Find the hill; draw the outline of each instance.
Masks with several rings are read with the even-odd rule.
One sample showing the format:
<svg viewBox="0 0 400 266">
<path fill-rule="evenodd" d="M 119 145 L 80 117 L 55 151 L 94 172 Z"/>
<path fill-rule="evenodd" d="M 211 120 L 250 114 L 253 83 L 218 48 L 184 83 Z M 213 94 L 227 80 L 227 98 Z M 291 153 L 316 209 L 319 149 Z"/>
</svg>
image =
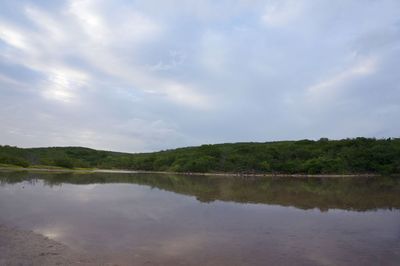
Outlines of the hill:
<svg viewBox="0 0 400 266">
<path fill-rule="evenodd" d="M 391 139 L 356 138 L 352 139 L 335 140 L 321 139 L 317 141 L 309 140 L 268 142 L 262 143 L 240 143 L 220 144 L 181 148 L 157 152 L 132 154 L 97 150 L 79 147 L 22 148 L 7 146 L 0 146 L 0 163 L 22 166 L 36 165 L 57 166 L 69 168 L 82 167 L 93 168 L 125 169 L 155 171 L 192 172 L 221 172 L 244 173 L 276 173 L 291 174 L 295 173 L 312 174 L 335 174 L 376 173 L 387 174 L 400 173 L 400 138 Z"/>
</svg>

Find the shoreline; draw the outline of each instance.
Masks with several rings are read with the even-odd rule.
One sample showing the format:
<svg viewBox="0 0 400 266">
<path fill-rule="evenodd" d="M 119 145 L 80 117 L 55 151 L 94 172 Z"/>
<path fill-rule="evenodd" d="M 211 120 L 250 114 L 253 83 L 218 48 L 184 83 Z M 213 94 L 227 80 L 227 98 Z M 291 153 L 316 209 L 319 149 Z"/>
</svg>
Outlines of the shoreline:
<svg viewBox="0 0 400 266">
<path fill-rule="evenodd" d="M 0 265 L 41 265 L 45 266 L 56 265 L 83 265 L 87 266 L 96 265 L 104 265 L 101 262 L 85 253 L 73 249 L 55 240 L 50 239 L 42 235 L 29 230 L 25 230 L 0 224 Z"/>
<path fill-rule="evenodd" d="M 0 171 L 22 171 L 35 172 L 58 173 L 82 173 L 80 174 L 89 173 L 109 173 L 132 174 L 155 174 L 176 175 L 199 176 L 210 176 L 233 177 L 283 177 L 306 178 L 334 178 L 357 177 L 378 177 L 383 175 L 381 174 L 370 173 L 350 174 L 295 174 L 273 173 L 211 173 L 189 172 L 181 172 L 159 171 L 130 170 L 120 169 L 78 169 L 56 168 L 34 168 L 12 167 L 0 167 Z"/>
</svg>

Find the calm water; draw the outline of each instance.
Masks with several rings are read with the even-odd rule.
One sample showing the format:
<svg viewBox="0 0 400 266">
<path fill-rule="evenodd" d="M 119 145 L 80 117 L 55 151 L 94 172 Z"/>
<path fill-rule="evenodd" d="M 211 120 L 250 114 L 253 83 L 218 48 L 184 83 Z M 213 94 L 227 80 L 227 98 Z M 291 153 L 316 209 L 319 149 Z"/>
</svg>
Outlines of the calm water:
<svg viewBox="0 0 400 266">
<path fill-rule="evenodd" d="M 34 231 L 75 248 L 97 255 L 105 261 L 122 264 L 171 265 L 285 265 L 289 264 L 304 265 L 400 265 L 400 179 L 388 178 L 345 178 L 331 179 L 255 178 L 151 175 L 147 174 L 48 174 L 0 172 L 0 223 Z"/>
</svg>

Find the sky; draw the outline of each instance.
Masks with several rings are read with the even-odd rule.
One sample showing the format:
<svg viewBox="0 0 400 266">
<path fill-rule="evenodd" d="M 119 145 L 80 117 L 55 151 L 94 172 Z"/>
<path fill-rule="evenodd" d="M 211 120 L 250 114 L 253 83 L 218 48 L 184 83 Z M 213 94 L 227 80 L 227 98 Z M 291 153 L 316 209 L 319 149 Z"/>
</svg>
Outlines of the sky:
<svg viewBox="0 0 400 266">
<path fill-rule="evenodd" d="M 400 137 L 400 1 L 396 0 L 236 0 L 145 0 L 141 1 L 115 0 L 111 1 L 79 0 L 62 1 L 42 0 L 0 0 L 0 144 L 24 147 L 57 146 L 82 146 L 100 149 L 133 152 L 144 152 L 211 143 L 288 140 L 329 138 L 336 139 L 361 136 L 381 138 Z"/>
</svg>

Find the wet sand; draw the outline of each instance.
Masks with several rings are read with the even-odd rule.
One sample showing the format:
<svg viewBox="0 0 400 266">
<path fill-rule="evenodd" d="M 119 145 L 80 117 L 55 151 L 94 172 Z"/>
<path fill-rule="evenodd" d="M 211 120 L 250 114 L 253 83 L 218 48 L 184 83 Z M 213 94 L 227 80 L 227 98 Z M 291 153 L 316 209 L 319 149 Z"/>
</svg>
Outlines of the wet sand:
<svg viewBox="0 0 400 266">
<path fill-rule="evenodd" d="M 0 265 L 4 266 L 25 265 L 41 265 L 45 266 L 56 265 L 83 265 L 87 266 L 92 265 L 106 265 L 85 254 L 80 253 L 73 250 L 69 247 L 34 232 L 21 230 L 0 225 Z"/>
</svg>

